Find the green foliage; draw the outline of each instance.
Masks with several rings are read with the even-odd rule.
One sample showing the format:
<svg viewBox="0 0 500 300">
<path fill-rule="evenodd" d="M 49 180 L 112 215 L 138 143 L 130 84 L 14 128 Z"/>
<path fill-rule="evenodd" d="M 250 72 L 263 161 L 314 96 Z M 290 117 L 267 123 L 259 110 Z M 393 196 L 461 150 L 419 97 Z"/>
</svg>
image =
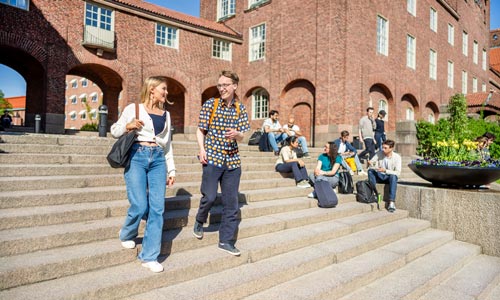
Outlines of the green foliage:
<svg viewBox="0 0 500 300">
<path fill-rule="evenodd" d="M 3 114 L 6 109 L 12 109 L 12 104 L 9 102 L 4 98 L 4 94 L 2 90 L 0 90 L 0 115 L 4 115 Z"/>
<path fill-rule="evenodd" d="M 465 99 L 462 95 L 456 95 L 451 97 L 449 107 L 450 117 L 446 119 L 441 119 L 435 124 L 424 121 L 419 121 L 416 123 L 418 144 L 417 149 L 418 154 L 425 157 L 439 157 L 443 155 L 448 156 L 454 155 L 454 149 L 438 149 L 437 143 L 457 143 L 460 145 L 464 144 L 464 141 L 474 141 L 477 137 L 481 136 L 486 132 L 492 132 L 497 138 L 493 144 L 489 148 L 491 157 L 495 159 L 500 158 L 500 127 L 498 122 L 488 122 L 483 119 L 469 119 L 466 113 L 467 109 Z M 449 151 L 447 154 L 442 151 Z"/>
<path fill-rule="evenodd" d="M 80 129 L 82 131 L 96 131 L 97 133 L 98 129 L 98 124 L 96 123 L 86 123 L 88 124 L 84 124 Z"/>
<path fill-rule="evenodd" d="M 466 99 L 463 94 L 456 94 L 450 98 L 450 101 L 448 107 L 448 111 L 450 114 L 449 120 L 451 132 L 451 136 L 449 138 L 456 140 L 462 141 L 464 139 L 464 135 L 468 135 L 468 127 L 467 106 Z"/>
</svg>

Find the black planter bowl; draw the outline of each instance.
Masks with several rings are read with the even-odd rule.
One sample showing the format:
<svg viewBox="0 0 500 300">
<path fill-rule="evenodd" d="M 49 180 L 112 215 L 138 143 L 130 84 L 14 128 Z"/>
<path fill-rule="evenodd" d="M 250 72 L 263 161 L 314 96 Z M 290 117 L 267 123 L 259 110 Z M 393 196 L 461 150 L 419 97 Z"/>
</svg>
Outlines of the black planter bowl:
<svg viewBox="0 0 500 300">
<path fill-rule="evenodd" d="M 457 166 L 445 166 L 423 165 L 409 164 L 408 167 L 416 174 L 420 177 L 430 182 L 435 186 L 445 185 L 454 186 L 459 186 L 463 187 L 468 186 L 479 186 L 488 184 L 493 182 L 500 178 L 500 168 L 465 167 Z"/>
</svg>

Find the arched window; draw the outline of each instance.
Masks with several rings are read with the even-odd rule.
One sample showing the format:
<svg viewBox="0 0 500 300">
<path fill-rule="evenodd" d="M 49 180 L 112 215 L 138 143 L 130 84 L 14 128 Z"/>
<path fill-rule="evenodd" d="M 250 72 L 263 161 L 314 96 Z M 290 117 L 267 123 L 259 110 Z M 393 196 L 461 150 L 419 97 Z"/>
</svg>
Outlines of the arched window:
<svg viewBox="0 0 500 300">
<path fill-rule="evenodd" d="M 253 119 L 261 119 L 266 118 L 268 117 L 269 95 L 266 90 L 262 89 L 256 89 L 252 94 Z"/>
</svg>

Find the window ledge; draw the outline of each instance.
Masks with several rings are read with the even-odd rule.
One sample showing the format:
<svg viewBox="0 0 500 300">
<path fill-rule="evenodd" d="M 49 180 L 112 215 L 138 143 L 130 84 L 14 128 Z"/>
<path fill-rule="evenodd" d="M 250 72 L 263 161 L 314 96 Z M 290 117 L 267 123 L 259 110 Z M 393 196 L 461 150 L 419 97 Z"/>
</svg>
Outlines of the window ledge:
<svg viewBox="0 0 500 300">
<path fill-rule="evenodd" d="M 266 5 L 271 4 L 272 0 L 263 0 L 256 3 L 255 3 L 248 8 L 249 9 L 244 10 L 244 14 L 245 13 L 255 10 L 259 10 L 257 9 Z"/>
</svg>

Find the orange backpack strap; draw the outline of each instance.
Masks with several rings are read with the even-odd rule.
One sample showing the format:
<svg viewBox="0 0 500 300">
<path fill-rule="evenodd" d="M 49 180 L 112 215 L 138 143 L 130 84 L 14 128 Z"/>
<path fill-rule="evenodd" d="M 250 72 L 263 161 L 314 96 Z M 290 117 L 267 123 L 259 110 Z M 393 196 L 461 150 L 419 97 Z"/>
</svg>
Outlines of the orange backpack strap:
<svg viewBox="0 0 500 300">
<path fill-rule="evenodd" d="M 216 98 L 215 97 L 214 102 L 211 115 L 209 119 L 209 120 L 208 129 L 212 123 L 214 117 L 218 106 L 219 104 L 220 98 Z"/>
</svg>

